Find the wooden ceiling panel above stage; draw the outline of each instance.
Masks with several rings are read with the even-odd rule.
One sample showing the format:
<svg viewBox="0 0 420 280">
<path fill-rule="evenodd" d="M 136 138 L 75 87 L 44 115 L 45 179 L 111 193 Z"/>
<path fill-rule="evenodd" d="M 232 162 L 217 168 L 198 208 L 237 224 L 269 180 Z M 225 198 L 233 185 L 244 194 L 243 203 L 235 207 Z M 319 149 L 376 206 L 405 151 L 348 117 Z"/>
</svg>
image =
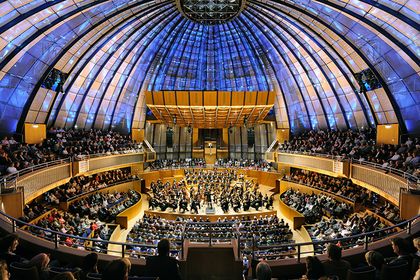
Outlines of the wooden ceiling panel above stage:
<svg viewBox="0 0 420 280">
<path fill-rule="evenodd" d="M 197 128 L 225 128 L 231 126 L 243 126 L 245 121 L 249 127 L 262 121 L 274 105 L 275 96 L 274 92 L 259 91 L 251 92 L 206 91 L 154 91 L 146 93 L 146 103 L 157 119 L 167 124 L 173 124 L 175 117 L 177 125 L 184 126 L 190 125 Z"/>
</svg>

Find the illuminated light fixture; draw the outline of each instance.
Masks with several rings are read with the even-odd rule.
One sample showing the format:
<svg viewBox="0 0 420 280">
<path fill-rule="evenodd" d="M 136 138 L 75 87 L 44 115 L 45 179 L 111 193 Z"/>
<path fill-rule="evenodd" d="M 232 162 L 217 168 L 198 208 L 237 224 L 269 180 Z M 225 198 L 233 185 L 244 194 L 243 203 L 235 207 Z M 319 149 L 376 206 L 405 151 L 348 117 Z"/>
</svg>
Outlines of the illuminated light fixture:
<svg viewBox="0 0 420 280">
<path fill-rule="evenodd" d="M 178 10 L 187 18 L 196 22 L 207 25 L 212 25 L 221 24 L 231 20 L 237 16 L 244 8 L 247 0 L 177 0 L 176 2 Z"/>
<path fill-rule="evenodd" d="M 34 128 L 38 128 L 40 126 L 37 124 L 33 124 L 32 127 Z"/>
<path fill-rule="evenodd" d="M 385 128 L 388 129 L 392 128 L 392 125 L 385 125 Z"/>
</svg>

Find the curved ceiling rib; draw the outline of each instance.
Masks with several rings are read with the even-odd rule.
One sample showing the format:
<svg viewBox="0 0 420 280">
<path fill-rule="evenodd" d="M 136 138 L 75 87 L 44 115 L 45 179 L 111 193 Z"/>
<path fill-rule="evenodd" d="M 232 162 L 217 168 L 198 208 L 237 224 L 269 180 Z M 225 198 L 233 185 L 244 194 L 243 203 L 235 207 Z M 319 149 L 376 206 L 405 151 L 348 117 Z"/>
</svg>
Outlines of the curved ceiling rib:
<svg viewBox="0 0 420 280">
<path fill-rule="evenodd" d="M 103 67 L 109 60 L 113 58 L 117 60 L 122 58 L 122 56 L 113 57 L 118 50 L 127 50 L 127 46 L 123 47 L 124 45 L 133 40 L 132 35 L 143 36 L 146 34 L 137 34 L 137 31 L 144 27 L 145 23 L 141 21 L 141 17 L 140 17 L 135 17 L 121 26 L 119 26 L 117 30 L 110 30 L 109 37 L 98 46 L 94 46 L 89 50 L 92 50 L 88 58 L 81 57 L 81 60 L 85 60 L 84 62 L 74 75 L 72 80 L 70 81 L 65 90 L 65 95 L 59 106 L 62 114 L 67 114 L 67 118 L 64 124 L 59 122 L 57 126 L 63 126 L 70 127 L 74 125 L 74 118 L 69 120 L 68 119 L 68 113 L 75 112 L 76 117 L 79 115 L 80 109 L 91 87 L 95 81 Z M 72 88 L 74 83 L 77 83 L 78 80 L 81 89 L 77 92 L 75 92 L 75 98 L 80 96 L 81 100 L 79 103 L 72 103 L 76 108 L 63 108 L 63 102 L 67 100 L 66 96 Z M 159 18 L 163 20 L 166 13 L 159 14 Z M 98 62 L 93 66 L 92 65 L 91 60 Z M 148 15 L 145 12 L 142 17 Z M 157 16 L 154 12 L 151 16 Z M 118 73 L 117 68 L 114 73 Z M 90 66 L 92 70 L 88 70 Z M 66 123 L 70 120 L 70 124 Z M 125 34 L 126 31 L 129 35 Z"/>
<path fill-rule="evenodd" d="M 3 1 L 0 5 L 0 133 L 20 132 L 25 122 L 46 124 L 50 126 L 113 129 L 129 132 L 133 127 L 142 128 L 145 113 L 144 94 L 145 90 L 188 90 L 275 91 L 277 98 L 275 104 L 277 125 L 295 131 L 313 128 L 359 128 L 373 125 L 399 122 L 404 132 L 413 133 L 420 131 L 419 57 L 418 46 L 419 25 L 417 21 L 416 0 L 394 1 L 348 0 L 249 0 L 244 9 L 236 18 L 222 24 L 204 25 L 182 16 L 174 1 L 127 0 L 74 0 L 70 1 L 25 0 L 17 2 Z M 361 92 L 355 75 L 369 68 L 383 87 Z M 46 88 L 44 84 L 53 68 L 68 74 L 61 94 Z"/>
<path fill-rule="evenodd" d="M 349 66 L 346 60 L 342 58 L 339 54 L 333 47 L 328 40 L 327 40 L 314 30 L 311 26 L 307 25 L 305 30 L 303 23 L 300 18 L 295 17 L 291 14 L 286 15 L 282 11 L 273 9 L 267 6 L 263 9 L 257 2 L 257 7 L 251 6 L 251 8 L 257 8 L 254 14 L 260 11 L 264 14 L 270 14 L 274 18 L 281 17 L 281 22 L 277 23 L 284 26 L 292 26 L 298 31 L 305 34 L 305 36 L 319 48 L 318 52 L 322 52 L 321 57 L 328 56 L 330 62 L 325 62 L 326 65 L 333 64 L 329 68 L 333 67 L 334 71 L 336 75 L 329 76 L 340 80 L 341 75 L 337 75 L 337 70 L 342 73 L 342 77 L 344 77 L 345 81 L 339 81 L 341 85 L 345 83 L 344 88 L 350 88 L 346 96 L 348 100 L 349 97 L 356 98 L 358 102 L 353 102 L 354 106 L 353 110 L 360 104 L 363 113 L 365 117 L 365 121 L 371 124 L 371 125 L 376 124 L 376 120 L 373 118 L 372 109 L 362 97 L 357 93 L 356 82 L 352 78 L 355 74 Z"/>
</svg>

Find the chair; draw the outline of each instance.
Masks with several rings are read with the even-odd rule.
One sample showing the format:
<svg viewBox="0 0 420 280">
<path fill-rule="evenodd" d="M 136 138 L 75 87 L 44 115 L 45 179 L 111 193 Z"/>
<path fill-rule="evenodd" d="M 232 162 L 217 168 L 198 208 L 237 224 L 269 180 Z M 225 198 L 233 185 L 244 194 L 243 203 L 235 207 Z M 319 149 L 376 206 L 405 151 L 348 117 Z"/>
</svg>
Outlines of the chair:
<svg viewBox="0 0 420 280">
<path fill-rule="evenodd" d="M 384 264 L 382 268 L 381 275 L 381 280 L 409 279 L 410 269 L 408 262 L 399 262 L 401 263 L 391 264 Z"/>
<path fill-rule="evenodd" d="M 347 280 L 375 280 L 375 278 L 376 268 L 372 266 L 366 266 L 368 267 L 364 267 L 356 269 L 352 269 L 348 270 L 347 275 Z"/>
<path fill-rule="evenodd" d="M 35 266 L 29 267 L 28 268 L 27 264 L 22 263 L 14 262 L 10 264 L 10 269 L 11 279 L 14 280 L 28 280 L 26 279 L 35 280 L 39 280 L 38 270 Z"/>
<path fill-rule="evenodd" d="M 86 279 L 89 280 L 101 280 L 102 278 L 102 274 L 96 273 L 89 273 L 86 275 Z"/>
<path fill-rule="evenodd" d="M 57 275 L 64 272 L 69 272 L 73 273 L 73 275 L 77 278 L 78 278 L 80 271 L 80 269 L 76 268 L 57 267 L 56 267 L 52 267 L 48 269 L 49 273 L 49 278 L 53 278 Z"/>
</svg>

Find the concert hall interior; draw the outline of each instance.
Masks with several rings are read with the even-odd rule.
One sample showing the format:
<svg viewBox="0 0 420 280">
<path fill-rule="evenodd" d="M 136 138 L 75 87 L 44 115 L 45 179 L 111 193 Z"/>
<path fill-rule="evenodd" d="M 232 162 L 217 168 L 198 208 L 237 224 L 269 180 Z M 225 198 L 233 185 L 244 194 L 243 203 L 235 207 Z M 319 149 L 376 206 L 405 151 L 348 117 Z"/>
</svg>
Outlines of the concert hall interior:
<svg viewBox="0 0 420 280">
<path fill-rule="evenodd" d="M 420 81 L 419 20 L 420 2 L 416 0 L 0 0 L 0 280 L 254 280 L 318 279 L 331 280 L 420 280 Z"/>
</svg>

